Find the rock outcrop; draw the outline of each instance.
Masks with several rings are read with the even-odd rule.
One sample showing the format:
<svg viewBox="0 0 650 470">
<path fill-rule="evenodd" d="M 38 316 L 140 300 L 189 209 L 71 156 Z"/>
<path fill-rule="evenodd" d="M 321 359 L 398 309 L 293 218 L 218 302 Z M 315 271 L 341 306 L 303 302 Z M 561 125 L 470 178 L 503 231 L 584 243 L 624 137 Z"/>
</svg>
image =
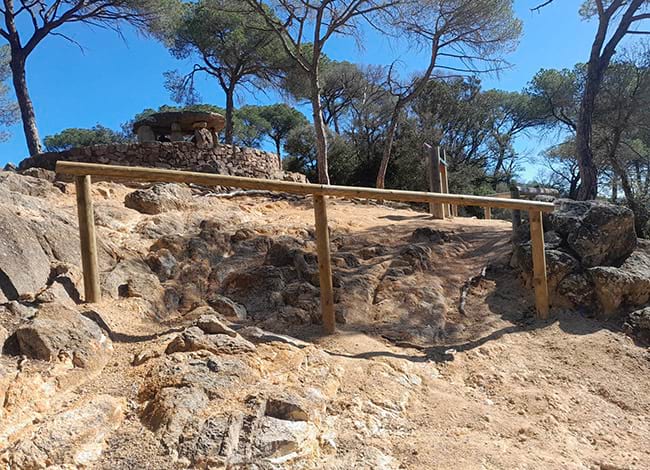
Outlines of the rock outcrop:
<svg viewBox="0 0 650 470">
<path fill-rule="evenodd" d="M 128 194 L 125 199 L 125 206 L 138 211 L 144 214 L 158 214 L 164 212 L 175 210 L 182 210 L 190 207 L 192 200 L 192 192 L 187 186 L 170 183 L 164 184 L 156 184 L 146 189 L 140 189 Z"/>
<path fill-rule="evenodd" d="M 650 244 L 644 241 L 637 241 L 633 213 L 627 208 L 599 201 L 581 201 L 557 200 L 555 212 L 549 217 L 544 229 L 548 282 L 553 304 L 593 310 L 605 315 L 611 315 L 621 310 L 643 305 L 650 301 Z M 526 222 L 513 235 L 514 248 L 511 265 L 524 273 L 529 282 L 532 270 L 531 247 L 529 237 L 529 226 Z"/>
<path fill-rule="evenodd" d="M 556 201 L 556 210 L 551 216 L 551 227 L 575 254 L 583 267 L 588 268 L 598 266 L 618 266 L 636 249 L 637 239 L 634 223 L 634 214 L 630 209 L 620 206 L 598 201 L 576 201 L 561 199 Z"/>
<path fill-rule="evenodd" d="M 27 357 L 44 361 L 51 361 L 65 359 L 69 359 L 75 367 L 84 368 L 101 368 L 109 358 L 112 347 L 110 340 L 96 323 L 73 310 L 65 308 L 55 304 L 42 307 L 33 319 L 18 328 L 15 333 L 20 353 Z"/>
<path fill-rule="evenodd" d="M 101 455 L 108 435 L 119 427 L 124 418 L 124 401 L 107 395 L 98 395 L 74 405 L 70 408 L 57 414 L 37 427 L 27 436 L 21 439 L 0 455 L 0 462 L 4 462 L 11 469 L 24 470 L 46 468 L 83 468 L 93 464 Z"/>
</svg>

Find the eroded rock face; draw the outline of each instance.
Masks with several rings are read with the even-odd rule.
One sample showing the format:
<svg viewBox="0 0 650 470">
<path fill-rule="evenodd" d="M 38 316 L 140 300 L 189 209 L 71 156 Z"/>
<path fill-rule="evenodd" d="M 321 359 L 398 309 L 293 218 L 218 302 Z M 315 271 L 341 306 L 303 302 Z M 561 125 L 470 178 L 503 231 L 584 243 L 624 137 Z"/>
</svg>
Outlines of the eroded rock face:
<svg viewBox="0 0 650 470">
<path fill-rule="evenodd" d="M 308 371 L 290 371 L 297 376 L 306 373 L 309 377 L 303 377 L 310 386 L 304 390 L 294 385 L 287 389 L 283 382 L 274 385 L 265 381 L 259 372 L 266 368 L 257 357 L 250 365 L 241 353 L 234 355 L 216 355 L 210 352 L 196 353 L 178 352 L 164 358 L 150 373 L 141 392 L 142 399 L 148 400 L 142 412 L 142 419 L 161 441 L 173 459 L 180 465 L 192 468 L 284 468 L 284 463 L 318 455 L 327 395 L 315 387 L 333 378 L 327 360 L 315 351 L 304 352 L 289 347 L 282 355 L 285 361 L 298 364 L 307 359 L 315 368 Z"/>
<path fill-rule="evenodd" d="M 191 205 L 192 199 L 192 192 L 187 186 L 170 183 L 156 184 L 149 188 L 137 190 L 127 195 L 125 199 L 125 206 L 138 211 L 144 214 L 157 214 L 169 211 L 186 209 Z"/>
<path fill-rule="evenodd" d="M 33 295 L 46 285 L 50 274 L 50 261 L 36 238 L 32 236 L 29 224 L 16 215 L 14 211 L 0 204 L 0 224 L 3 233 L 0 237 L 0 301 L 15 300 L 24 296 Z"/>
<path fill-rule="evenodd" d="M 55 304 L 47 304 L 41 308 L 33 319 L 17 329 L 15 333 L 20 353 L 31 358 L 46 361 L 54 361 L 58 359 L 70 359 L 75 367 L 84 368 L 99 368 L 103 366 L 110 356 L 112 349 L 111 341 L 93 321 L 68 308 Z"/>
<path fill-rule="evenodd" d="M 47 180 L 13 173 L 0 173 L 0 225 L 2 229 L 0 236 L 0 303 L 15 300 L 32 300 L 50 285 L 51 279 L 63 273 L 58 269 L 64 265 L 74 266 L 79 264 L 80 254 L 77 221 L 75 213 L 59 206 L 56 202 L 63 194 Z M 99 265 L 102 270 L 109 269 L 113 262 L 113 251 L 107 248 L 107 242 L 99 236 L 98 242 Z"/>
<path fill-rule="evenodd" d="M 607 266 L 614 266 L 619 265 L 636 249 L 637 241 L 634 223 L 634 215 L 632 211 L 625 207 L 598 201 L 575 201 L 563 199 L 556 201 L 556 209 L 551 218 L 552 227 L 566 242 L 569 248 L 573 250 L 584 267 Z"/>
<path fill-rule="evenodd" d="M 191 327 L 180 334 L 168 345 L 165 351 L 168 355 L 176 352 L 207 351 L 216 354 L 231 354 L 255 351 L 255 345 L 241 337 L 224 334 L 205 334 L 201 328 L 197 327 Z M 209 325 L 213 325 L 213 323 L 208 323 L 203 326 Z"/>
<path fill-rule="evenodd" d="M 53 463 L 58 468 L 79 468 L 88 466 L 100 457 L 107 437 L 120 426 L 124 417 L 123 413 L 124 405 L 123 400 L 106 395 L 98 395 L 76 404 L 72 407 L 51 417 L 13 445 L 0 456 L 0 462 L 4 462 L 8 468 L 26 470 L 45 468 L 52 468 Z"/>
<path fill-rule="evenodd" d="M 610 314 L 616 312 L 621 306 L 640 306 L 650 302 L 650 242 L 643 240 L 639 242 L 639 246 L 625 261 L 620 267 L 604 266 L 594 267 L 587 270 L 587 274 L 593 283 L 595 296 L 606 313 Z"/>
<path fill-rule="evenodd" d="M 548 281 L 552 304 L 587 309 L 607 315 L 611 315 L 623 308 L 643 305 L 650 300 L 650 245 L 636 238 L 633 213 L 627 208 L 599 201 L 583 201 L 557 200 L 555 209 L 544 228 Z M 524 273 L 529 283 L 532 271 L 531 245 L 528 224 L 523 224 L 513 235 L 513 255 L 510 264 Z"/>
<path fill-rule="evenodd" d="M 650 307 L 647 307 L 630 313 L 626 322 L 631 330 L 631 333 L 647 344 L 650 343 Z"/>
</svg>

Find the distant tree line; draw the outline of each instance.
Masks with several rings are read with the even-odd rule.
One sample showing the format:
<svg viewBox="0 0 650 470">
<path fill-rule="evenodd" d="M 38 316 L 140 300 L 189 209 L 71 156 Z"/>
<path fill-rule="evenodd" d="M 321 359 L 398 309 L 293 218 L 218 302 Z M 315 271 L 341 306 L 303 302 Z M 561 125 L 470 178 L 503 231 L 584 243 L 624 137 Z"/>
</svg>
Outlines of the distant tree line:
<svg viewBox="0 0 650 470">
<path fill-rule="evenodd" d="M 164 44 L 173 56 L 191 66 L 165 72 L 165 84 L 175 105 L 159 109 L 209 109 L 224 113 L 226 123 L 222 138 L 225 143 L 262 147 L 275 151 L 288 169 L 303 171 L 315 182 L 424 189 L 423 143 L 445 147 L 450 165 L 450 189 L 455 192 L 486 194 L 509 186 L 531 158 L 516 151 L 515 140 L 522 135 L 546 136 L 558 142 L 542 154 L 546 170 L 538 178 L 542 184 L 553 185 L 571 198 L 588 199 L 600 194 L 625 203 L 635 211 L 639 234 L 649 231 L 649 172 L 646 129 L 648 49 L 628 41 L 628 51 L 615 53 L 623 40 L 647 34 L 643 26 L 650 17 L 650 2 L 641 0 L 585 0 L 578 11 L 583 18 L 596 22 L 596 33 L 586 62 L 570 70 L 541 70 L 522 92 L 481 89 L 481 75 L 508 68 L 505 58 L 517 46 L 522 24 L 514 15 L 511 0 L 310 0 L 271 2 L 264 0 L 58 0 L 8 0 L 0 10 L 5 20 L 0 36 L 7 41 L 2 80 L 11 78 L 18 103 L 0 99 L 0 124 L 9 123 L 19 108 L 30 154 L 42 149 L 25 76 L 25 64 L 32 51 L 50 35 L 70 39 L 61 28 L 72 22 L 114 29 L 127 22 Z M 424 52 L 427 58 L 422 70 L 406 76 L 398 59 L 388 66 L 373 66 L 333 60 L 324 53 L 335 37 L 346 37 L 363 43 L 363 32 L 368 26 L 400 41 L 407 50 L 401 53 Z M 91 129 L 67 129 L 43 140 L 47 149 L 133 139 L 128 122 L 118 132 L 98 125 Z M 209 78 L 225 95 L 225 108 L 205 104 L 195 85 L 199 74 Z M 285 103 L 235 106 L 244 89 L 250 94 L 280 95 Z M 552 0 L 532 6 L 541 14 L 552 14 Z"/>
</svg>

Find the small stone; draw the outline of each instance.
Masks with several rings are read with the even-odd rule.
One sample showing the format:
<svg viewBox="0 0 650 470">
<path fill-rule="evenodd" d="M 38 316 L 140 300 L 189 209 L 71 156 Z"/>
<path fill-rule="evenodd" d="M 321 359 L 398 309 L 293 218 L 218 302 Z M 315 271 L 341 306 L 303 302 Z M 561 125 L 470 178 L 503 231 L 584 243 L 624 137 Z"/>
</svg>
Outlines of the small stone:
<svg viewBox="0 0 650 470">
<path fill-rule="evenodd" d="M 202 315 L 197 321 L 196 325 L 204 332 L 208 334 L 223 334 L 227 335 L 231 337 L 236 337 L 237 333 L 223 322 L 215 315 Z"/>
<path fill-rule="evenodd" d="M 269 398 L 266 402 L 265 415 L 268 416 L 279 419 L 293 421 L 309 421 L 309 414 L 296 398 Z"/>
<path fill-rule="evenodd" d="M 190 327 L 179 335 L 169 343 L 165 351 L 166 354 L 171 354 L 177 352 L 187 352 L 205 350 L 217 354 L 234 354 L 255 351 L 255 345 L 241 337 L 232 337 L 221 334 L 215 335 L 206 335 L 200 328 L 194 327 Z"/>
<path fill-rule="evenodd" d="M 150 360 L 156 358 L 160 356 L 159 352 L 151 350 L 144 350 L 133 356 L 132 362 L 131 362 L 133 366 L 137 366 L 141 365 Z"/>
<path fill-rule="evenodd" d="M 298 348 L 303 348 L 311 345 L 312 344 L 289 336 L 270 332 L 263 330 L 258 327 L 251 326 L 239 330 L 240 334 L 249 340 L 255 343 L 265 343 L 280 342 L 292 345 Z"/>
<path fill-rule="evenodd" d="M 208 303 L 219 313 L 228 318 L 241 320 L 245 320 L 247 316 L 246 308 L 242 305 L 235 302 L 227 297 L 218 294 L 212 296 L 208 299 Z"/>
</svg>

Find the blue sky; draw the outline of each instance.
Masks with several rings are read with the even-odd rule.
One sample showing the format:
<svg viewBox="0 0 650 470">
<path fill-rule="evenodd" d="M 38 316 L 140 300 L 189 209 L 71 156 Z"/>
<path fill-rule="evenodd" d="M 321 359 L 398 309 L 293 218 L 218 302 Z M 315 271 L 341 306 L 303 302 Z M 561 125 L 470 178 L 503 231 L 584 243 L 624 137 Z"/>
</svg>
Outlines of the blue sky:
<svg viewBox="0 0 650 470">
<path fill-rule="evenodd" d="M 186 70 L 192 63 L 175 60 L 159 43 L 125 29 L 126 42 L 112 32 L 75 24 L 64 31 L 84 46 L 84 51 L 60 38 L 48 37 L 34 52 L 27 63 L 28 83 L 34 104 L 41 138 L 69 127 L 91 127 L 97 123 L 115 128 L 145 108 L 154 108 L 171 101 L 163 85 L 163 72 L 172 69 Z M 537 2 L 533 0 L 515 0 L 515 8 L 524 25 L 524 32 L 518 49 L 507 58 L 514 66 L 498 76 L 483 77 L 484 87 L 520 91 L 540 68 L 564 68 L 586 59 L 594 32 L 594 24 L 580 20 L 577 11 L 582 0 L 562 0 L 553 3 L 539 13 L 529 11 Z M 348 40 L 334 40 L 326 52 L 332 58 L 368 64 L 386 64 L 400 58 L 406 71 L 416 71 L 426 67 L 426 52 L 404 51 L 392 39 L 383 37 L 374 31 L 367 31 L 364 37 L 365 47 L 360 51 Z M 18 162 L 28 154 L 20 125 L 11 128 L 12 138 L 0 144 L 0 165 L 9 161 Z M 224 106 L 224 98 L 216 83 L 205 80 L 200 83 L 202 101 Z M 533 137 L 523 137 L 517 143 L 518 150 L 534 155 L 550 143 Z M 258 92 L 253 95 L 243 93 L 238 104 L 280 101 L 280 97 L 275 95 L 263 96 Z M 524 170 L 524 177 L 533 178 L 537 170 L 534 164 Z"/>
</svg>

